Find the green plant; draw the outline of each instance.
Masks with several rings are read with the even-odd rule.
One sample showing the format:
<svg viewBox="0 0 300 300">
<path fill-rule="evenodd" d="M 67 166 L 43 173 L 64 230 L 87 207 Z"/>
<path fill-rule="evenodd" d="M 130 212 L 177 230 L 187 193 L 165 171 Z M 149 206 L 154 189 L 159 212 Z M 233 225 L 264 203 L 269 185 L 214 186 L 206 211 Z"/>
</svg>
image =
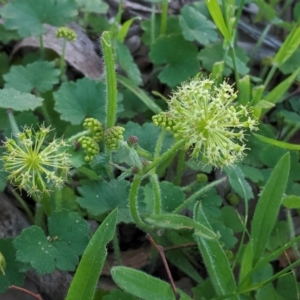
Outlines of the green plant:
<svg viewBox="0 0 300 300">
<path fill-rule="evenodd" d="M 46 1 L 14 0 L 2 6 L 0 13 L 4 20 L 2 45 L 14 38 L 39 37 L 39 50 L 21 60 L 8 61 L 6 53 L 0 52 L 3 63 L 0 97 L 0 128 L 4 136 L 0 154 L 0 189 L 9 188 L 32 223 L 17 236 L 0 239 L 0 293 L 22 285 L 27 270 L 33 269 L 40 274 L 47 274 L 56 270 L 75 272 L 66 299 L 188 299 L 298 299 L 300 292 L 294 268 L 299 265 L 298 234 L 294 227 L 292 209 L 299 210 L 299 146 L 290 140 L 299 129 L 299 105 L 290 92 L 294 82 L 299 80 L 299 5 L 295 6 L 293 22 L 284 22 L 282 15 L 276 15 L 275 4 L 256 0 L 262 17 L 288 30 L 288 35 L 269 65 L 262 66 L 261 74 L 254 76 L 253 58 L 263 40 L 258 41 L 252 57 L 238 47 L 237 27 L 245 1 L 199 1 L 183 6 L 178 15 L 168 15 L 168 0 L 151 1 L 151 15 L 142 22 L 134 16 L 124 22 L 122 0 L 112 23 L 104 22 L 95 12 L 104 15 L 109 7 L 101 1 L 57 0 Z M 71 21 L 75 21 L 92 32 L 103 31 L 100 40 L 105 73 L 98 81 L 85 77 L 72 81 L 66 60 L 68 45 L 77 41 L 78 33 L 66 26 Z M 122 265 L 122 238 L 117 231 L 127 224 L 133 224 L 140 232 L 151 234 L 149 239 L 161 256 L 168 279 L 163 280 L 139 270 Z M 124 41 L 135 21 L 143 28 L 142 43 L 149 48 L 151 74 L 140 69 Z M 96 287 L 105 264 L 108 244 L 112 241 L 116 264 L 111 269 L 111 276 L 119 288 L 105 293 Z M 45 23 L 56 26 L 56 38 L 63 38 L 61 53 L 55 56 L 44 44 Z M 190 277 L 194 284 L 189 294 L 177 288 L 173 277 L 178 277 L 177 270 Z M 272 263 L 285 254 L 289 263 L 279 268 Z M 101 224 L 94 233 L 90 232 L 87 220 L 95 220 Z M 154 91 L 151 96 L 143 85 L 145 77 Z M 286 219 L 277 220 L 282 206 L 287 210 Z M 200 272 L 199 259 L 205 265 L 205 272 Z M 122 70 L 122 74 L 116 74 L 116 63 Z M 279 81 L 279 71 L 286 76 Z M 291 248 L 296 258 L 289 254 Z"/>
</svg>

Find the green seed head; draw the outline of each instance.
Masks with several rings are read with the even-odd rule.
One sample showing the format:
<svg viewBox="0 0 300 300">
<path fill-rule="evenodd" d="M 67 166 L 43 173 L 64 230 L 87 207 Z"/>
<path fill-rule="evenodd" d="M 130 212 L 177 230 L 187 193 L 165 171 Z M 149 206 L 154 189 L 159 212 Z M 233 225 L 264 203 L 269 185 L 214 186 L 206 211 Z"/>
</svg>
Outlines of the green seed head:
<svg viewBox="0 0 300 300">
<path fill-rule="evenodd" d="M 107 148 L 111 150 L 115 150 L 119 148 L 119 142 L 123 140 L 123 133 L 125 129 L 122 127 L 118 126 L 114 126 L 105 130 L 104 135 L 104 142 Z"/>
<path fill-rule="evenodd" d="M 73 29 L 66 27 L 59 27 L 56 33 L 56 37 L 58 38 L 62 38 L 67 40 L 68 41 L 75 41 L 77 37 L 76 33 Z"/>
</svg>

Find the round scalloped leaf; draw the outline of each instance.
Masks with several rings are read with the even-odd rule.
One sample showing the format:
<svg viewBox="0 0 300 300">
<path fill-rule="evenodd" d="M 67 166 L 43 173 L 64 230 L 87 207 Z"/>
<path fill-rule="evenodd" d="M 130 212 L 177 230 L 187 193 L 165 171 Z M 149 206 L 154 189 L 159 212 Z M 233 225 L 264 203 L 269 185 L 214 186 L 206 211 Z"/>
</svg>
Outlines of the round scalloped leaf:
<svg viewBox="0 0 300 300">
<path fill-rule="evenodd" d="M 128 203 L 128 198 L 130 185 L 128 181 L 121 179 L 123 180 L 113 180 L 109 182 L 103 181 L 99 182 L 95 181 L 91 181 L 84 184 L 78 188 L 80 193 L 82 196 L 77 198 L 77 201 L 81 207 L 86 209 L 89 213 L 95 216 L 98 216 L 109 212 L 118 207 L 118 216 L 117 221 L 118 223 L 123 222 L 128 223 L 132 221 L 132 218 L 129 210 Z"/>
<path fill-rule="evenodd" d="M 0 107 L 3 108 L 8 109 L 12 109 L 16 111 L 20 111 L 33 110 L 42 105 L 42 103 L 43 99 L 28 93 L 22 93 L 12 88 L 6 88 L 1 90 L 0 91 Z"/>
<path fill-rule="evenodd" d="M 51 217 L 48 218 L 48 224 L 49 236 L 47 237 L 42 229 L 37 226 L 32 226 L 22 231 L 22 233 L 13 241 L 14 245 L 17 250 L 17 260 L 28 263 L 40 274 L 44 274 L 53 272 L 55 268 L 65 271 L 73 271 L 79 260 L 78 256 L 82 254 L 88 243 L 89 226 L 86 221 L 82 219 L 78 213 L 71 212 L 71 213 L 64 209 L 61 211 L 53 213 Z"/>
<path fill-rule="evenodd" d="M 14 0 L 2 7 L 1 14 L 4 20 L 6 29 L 17 30 L 21 37 L 34 36 L 39 36 L 45 32 L 43 25 L 45 23 L 57 26 L 62 26 L 68 24 L 77 14 L 77 8 L 76 3 L 72 0 Z"/>
<path fill-rule="evenodd" d="M 3 76 L 6 82 L 5 87 L 8 88 L 13 88 L 19 91 L 24 92 L 29 92 L 36 88 L 39 92 L 43 93 L 52 89 L 54 85 L 59 82 L 59 77 L 60 71 L 54 67 L 54 63 L 49 62 L 45 61 L 38 61 L 23 67 L 25 66 L 13 66 L 8 73 Z"/>
<path fill-rule="evenodd" d="M 87 117 L 91 117 L 95 118 L 105 124 L 105 86 L 102 82 L 97 82 L 91 79 L 83 78 L 83 79 L 72 82 L 63 83 L 57 92 L 54 93 L 55 106 L 55 110 L 61 114 L 61 119 L 69 122 L 74 125 L 81 124 L 83 120 Z"/>
<path fill-rule="evenodd" d="M 196 46 L 189 42 L 184 39 L 182 35 L 171 35 L 167 36 L 160 36 L 152 46 L 149 55 L 152 62 L 158 65 L 164 64 L 165 66 L 158 76 L 161 82 L 168 84 L 171 88 L 193 76 L 198 72 L 200 64 L 197 55 L 198 51 Z"/>
</svg>

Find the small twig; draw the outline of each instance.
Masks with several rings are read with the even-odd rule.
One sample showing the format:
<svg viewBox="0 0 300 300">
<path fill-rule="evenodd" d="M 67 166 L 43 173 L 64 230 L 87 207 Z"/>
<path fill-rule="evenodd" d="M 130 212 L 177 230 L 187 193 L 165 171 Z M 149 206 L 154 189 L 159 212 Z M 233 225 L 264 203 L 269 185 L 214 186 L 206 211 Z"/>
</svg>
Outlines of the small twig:
<svg viewBox="0 0 300 300">
<path fill-rule="evenodd" d="M 163 247 L 159 245 L 157 245 L 150 235 L 151 234 L 147 234 L 146 237 L 150 242 L 156 249 L 159 253 L 163 263 L 169 279 L 174 295 L 176 300 L 180 300 L 180 294 L 176 291 L 176 287 L 172 277 L 172 275 L 169 268 L 168 263 L 165 256 Z"/>
<path fill-rule="evenodd" d="M 41 296 L 39 294 L 35 294 L 32 292 L 24 288 L 13 285 L 12 285 L 8 288 L 18 290 L 24 293 L 29 295 L 38 300 L 43 300 Z"/>
</svg>

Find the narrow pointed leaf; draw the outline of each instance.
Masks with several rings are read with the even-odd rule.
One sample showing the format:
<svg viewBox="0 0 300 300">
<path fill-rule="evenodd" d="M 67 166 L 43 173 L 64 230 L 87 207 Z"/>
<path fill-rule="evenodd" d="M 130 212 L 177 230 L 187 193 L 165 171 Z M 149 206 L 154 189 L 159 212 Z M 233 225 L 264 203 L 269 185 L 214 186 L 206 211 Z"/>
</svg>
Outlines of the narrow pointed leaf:
<svg viewBox="0 0 300 300">
<path fill-rule="evenodd" d="M 90 300 L 94 299 L 94 295 L 101 271 L 104 264 L 107 253 L 106 246 L 109 241 L 112 240 L 115 230 L 117 218 L 117 210 L 114 210 L 108 215 L 99 227 L 94 234 L 87 247 L 83 255 L 76 272 L 67 295 L 66 300 L 76 300 L 81 299 Z"/>
<path fill-rule="evenodd" d="M 211 281 L 218 296 L 231 295 L 226 297 L 227 300 L 237 300 L 239 299 L 238 295 L 232 295 L 236 290 L 236 285 L 233 274 L 231 270 L 229 262 L 227 257 L 219 241 L 215 239 L 211 240 L 202 238 L 194 234 L 194 238 L 197 243 L 202 256 Z M 194 213 L 194 217 L 195 221 L 200 223 L 209 228 L 211 227 L 200 205 L 196 203 Z"/>
<path fill-rule="evenodd" d="M 186 229 L 195 230 L 195 234 L 204 238 L 215 239 L 219 236 L 215 233 L 209 228 L 185 216 L 172 214 L 161 214 L 159 215 L 152 215 L 148 216 L 143 220 L 147 223 L 160 228 L 179 230 L 182 229 Z"/>
<path fill-rule="evenodd" d="M 113 267 L 111 271 L 112 278 L 117 284 L 121 288 L 128 293 L 132 294 L 142 299 L 147 300 L 159 299 L 166 300 L 174 300 L 175 297 L 170 284 L 147 274 L 141 271 L 125 267 Z M 181 291 L 177 290 L 180 295 L 180 300 L 191 300 L 191 298 Z"/>
<path fill-rule="evenodd" d="M 259 261 L 267 243 L 273 228 L 276 222 L 282 199 L 283 194 L 285 190 L 289 173 L 290 165 L 290 154 L 286 152 L 282 157 L 274 169 L 258 201 L 252 222 L 251 227 L 251 236 L 253 240 L 253 259 L 254 265 Z"/>
</svg>

